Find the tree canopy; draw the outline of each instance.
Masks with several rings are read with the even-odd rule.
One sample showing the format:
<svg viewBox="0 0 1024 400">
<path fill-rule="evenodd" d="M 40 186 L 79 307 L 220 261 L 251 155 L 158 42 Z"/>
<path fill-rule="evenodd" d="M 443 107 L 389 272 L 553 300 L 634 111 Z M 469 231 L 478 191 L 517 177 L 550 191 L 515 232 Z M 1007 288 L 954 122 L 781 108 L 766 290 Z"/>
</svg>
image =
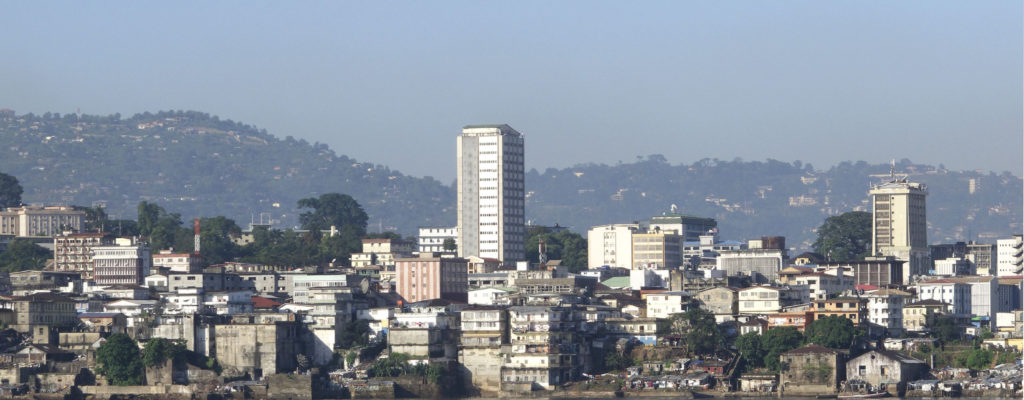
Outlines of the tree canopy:
<svg viewBox="0 0 1024 400">
<path fill-rule="evenodd" d="M 814 321 L 809 325 L 805 331 L 806 341 L 826 347 L 834 349 L 849 349 L 856 337 L 862 333 L 855 327 L 850 319 L 840 316 L 825 316 Z"/>
<path fill-rule="evenodd" d="M 127 335 L 122 333 L 110 335 L 99 348 L 96 353 L 97 371 L 107 377 L 111 385 L 122 386 L 139 385 L 143 384 L 143 365 L 136 342 Z"/>
<path fill-rule="evenodd" d="M 16 239 L 8 244 L 7 249 L 0 254 L 0 271 L 10 272 L 14 272 L 31 269 L 36 270 L 44 268 L 47 260 L 52 257 L 52 251 L 38 245 L 27 239 Z"/>
<path fill-rule="evenodd" d="M 573 273 L 587 268 L 587 240 L 579 234 L 566 230 L 562 230 L 552 233 L 548 227 L 535 226 L 529 228 L 525 240 L 525 248 L 527 260 L 535 263 L 539 261 L 539 242 L 542 238 L 545 242 L 546 252 L 548 260 L 562 260 L 562 264 Z"/>
<path fill-rule="evenodd" d="M 684 340 L 686 345 L 691 352 L 698 354 L 712 355 L 724 348 L 724 336 L 719 329 L 714 316 L 711 312 L 701 308 L 694 307 L 683 313 L 675 314 L 669 319 L 669 332 L 681 336 Z"/>
<path fill-rule="evenodd" d="M 762 337 L 762 348 L 764 352 L 763 365 L 775 371 L 779 370 L 780 365 L 779 356 L 785 352 L 799 347 L 803 342 L 803 337 L 795 327 L 779 327 L 768 330 Z"/>
<path fill-rule="evenodd" d="M 315 198 L 304 198 L 299 200 L 297 204 L 299 209 L 312 209 L 300 214 L 299 219 L 303 229 L 314 231 L 326 230 L 333 226 L 340 230 L 346 227 L 354 227 L 360 236 L 365 234 L 368 218 L 366 213 L 358 202 L 349 195 L 336 193 L 328 193 Z"/>
<path fill-rule="evenodd" d="M 817 240 L 813 244 L 814 251 L 826 257 L 830 260 L 841 261 L 848 261 L 861 260 L 870 255 L 871 248 L 872 214 L 867 212 L 854 211 L 827 218 L 823 224 L 819 227 Z"/>
<path fill-rule="evenodd" d="M 175 362 L 182 362 L 185 358 L 187 349 L 184 344 L 161 338 L 155 338 L 148 341 L 142 353 L 142 363 L 147 367 L 161 366 L 167 360 L 171 360 Z"/>
<path fill-rule="evenodd" d="M 0 172 L 0 209 L 8 207 L 12 207 L 21 205 L 21 197 L 23 190 L 17 179 L 13 176 Z"/>
</svg>

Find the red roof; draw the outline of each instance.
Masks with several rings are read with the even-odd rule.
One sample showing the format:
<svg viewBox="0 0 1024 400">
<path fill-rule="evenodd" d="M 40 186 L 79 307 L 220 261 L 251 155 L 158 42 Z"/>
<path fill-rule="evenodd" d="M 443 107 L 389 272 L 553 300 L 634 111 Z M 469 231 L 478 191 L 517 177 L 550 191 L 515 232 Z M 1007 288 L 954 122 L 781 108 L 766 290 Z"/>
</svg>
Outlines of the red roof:
<svg viewBox="0 0 1024 400">
<path fill-rule="evenodd" d="M 864 284 L 860 285 L 856 285 L 855 288 L 857 290 L 863 290 L 867 291 L 871 290 L 875 290 L 879 289 L 879 287 L 874 285 Z"/>
<path fill-rule="evenodd" d="M 272 300 L 268 298 L 257 296 L 252 296 L 251 300 L 255 309 L 270 309 L 280 307 L 282 303 Z"/>
</svg>

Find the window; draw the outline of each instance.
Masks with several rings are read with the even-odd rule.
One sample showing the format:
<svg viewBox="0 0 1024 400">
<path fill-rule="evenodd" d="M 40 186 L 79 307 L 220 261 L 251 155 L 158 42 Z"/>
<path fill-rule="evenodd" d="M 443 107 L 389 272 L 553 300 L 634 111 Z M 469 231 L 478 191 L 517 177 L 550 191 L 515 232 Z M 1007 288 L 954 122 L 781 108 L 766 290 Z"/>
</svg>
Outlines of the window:
<svg viewBox="0 0 1024 400">
<path fill-rule="evenodd" d="M 866 366 L 862 365 L 861 364 L 858 368 L 858 373 L 861 377 L 862 376 L 866 375 Z"/>
</svg>

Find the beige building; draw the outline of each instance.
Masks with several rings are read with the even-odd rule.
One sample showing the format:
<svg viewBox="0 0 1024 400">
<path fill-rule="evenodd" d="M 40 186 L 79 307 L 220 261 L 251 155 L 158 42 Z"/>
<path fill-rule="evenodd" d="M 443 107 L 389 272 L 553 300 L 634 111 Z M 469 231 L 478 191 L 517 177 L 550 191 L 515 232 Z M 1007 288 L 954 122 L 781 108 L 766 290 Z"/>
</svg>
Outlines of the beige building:
<svg viewBox="0 0 1024 400">
<path fill-rule="evenodd" d="M 872 238 L 872 253 L 876 256 L 891 256 L 906 262 L 903 271 L 903 283 L 911 282 L 911 277 L 926 274 L 930 266 L 929 251 L 927 239 L 926 197 L 928 193 L 924 184 L 908 182 L 905 178 L 896 178 L 894 174 L 890 181 L 875 186 L 868 192 L 873 199 Z"/>
<path fill-rule="evenodd" d="M 463 371 L 464 381 L 483 391 L 496 392 L 501 390 L 501 369 L 503 358 L 501 351 L 502 345 L 509 345 L 508 317 L 506 309 L 501 307 L 473 306 L 465 308 L 461 311 L 460 340 L 458 359 Z"/>
<path fill-rule="evenodd" d="M 947 309 L 949 308 L 949 304 L 933 299 L 927 299 L 903 305 L 903 329 L 909 332 L 919 332 L 926 331 L 933 322 L 936 316 L 947 313 Z"/>
<path fill-rule="evenodd" d="M 679 267 L 682 261 L 682 237 L 673 231 L 667 232 L 658 232 L 632 234 L 632 269 L 636 270 L 647 269 L 671 269 Z"/>
<path fill-rule="evenodd" d="M 463 303 L 467 301 L 468 285 L 467 260 L 460 258 L 436 257 L 431 254 L 421 254 L 419 258 L 400 258 L 396 260 L 395 278 L 396 284 L 396 293 L 408 302 L 417 302 L 435 299 L 444 299 Z"/>
<path fill-rule="evenodd" d="M 738 293 L 736 289 L 725 287 L 717 287 L 698 292 L 695 298 L 700 304 L 701 307 L 717 315 L 736 315 L 738 312 Z"/>
<path fill-rule="evenodd" d="M 363 267 L 373 265 L 378 265 L 391 267 L 395 265 L 395 259 L 400 258 L 411 257 L 414 249 L 413 243 L 398 239 L 382 238 L 376 239 L 362 239 L 362 252 L 352 254 L 350 259 L 352 267 Z"/>
<path fill-rule="evenodd" d="M 840 363 L 839 353 L 834 350 L 814 344 L 809 344 L 805 346 L 780 354 L 780 364 L 784 366 L 780 372 L 780 395 L 812 395 L 836 393 L 839 387 L 839 383 L 843 375 L 842 370 L 844 365 Z"/>
<path fill-rule="evenodd" d="M 4 211 L 0 211 L 0 235 L 12 235 L 22 237 L 51 237 L 59 235 L 66 231 L 81 231 L 86 213 L 67 206 L 23 206 L 21 207 L 9 207 Z"/>
<path fill-rule="evenodd" d="M 155 267 L 164 267 L 169 268 L 171 272 L 190 273 L 196 273 L 201 272 L 200 257 L 194 253 L 173 253 L 172 250 L 162 250 L 157 254 L 152 255 L 152 265 Z"/>
<path fill-rule="evenodd" d="M 80 273 L 82 279 L 89 280 L 93 278 L 93 248 L 97 246 L 107 246 L 113 243 L 113 236 L 105 233 L 72 233 L 67 232 L 54 237 L 54 243 L 55 271 Z"/>
</svg>

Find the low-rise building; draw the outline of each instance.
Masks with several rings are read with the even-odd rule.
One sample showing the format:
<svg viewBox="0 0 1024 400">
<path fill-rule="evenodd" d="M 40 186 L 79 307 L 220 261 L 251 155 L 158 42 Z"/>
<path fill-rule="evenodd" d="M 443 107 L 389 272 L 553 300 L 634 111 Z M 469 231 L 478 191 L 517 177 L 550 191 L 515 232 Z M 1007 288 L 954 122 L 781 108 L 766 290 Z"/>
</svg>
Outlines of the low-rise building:
<svg viewBox="0 0 1024 400">
<path fill-rule="evenodd" d="M 932 326 L 936 316 L 948 313 L 949 304 L 933 299 L 922 300 L 905 304 L 903 308 L 903 327 L 906 331 L 915 332 L 923 332 L 928 331 L 930 326 Z"/>
<path fill-rule="evenodd" d="M 889 350 L 872 350 L 846 361 L 846 380 L 861 380 L 876 389 L 893 386 L 901 393 L 905 390 L 907 384 L 924 376 L 928 371 L 928 365 L 922 361 Z"/>
<path fill-rule="evenodd" d="M 738 312 L 738 293 L 736 289 L 727 287 L 718 287 L 701 291 L 697 293 L 694 299 L 698 301 L 701 307 L 717 315 L 736 315 Z"/>
<path fill-rule="evenodd" d="M 812 302 L 813 307 L 812 310 L 815 320 L 828 316 L 840 316 L 851 320 L 854 326 L 862 326 L 868 321 L 867 306 L 867 299 L 852 297 L 838 297 L 833 299 L 817 300 Z"/>
<path fill-rule="evenodd" d="M 784 307 L 799 304 L 802 298 L 801 291 L 788 288 L 768 286 L 754 286 L 739 290 L 738 309 L 740 314 L 773 314 L 781 311 Z"/>
<path fill-rule="evenodd" d="M 868 320 L 872 323 L 886 330 L 890 336 L 899 336 L 904 327 L 903 320 L 903 308 L 906 302 L 912 299 L 912 295 L 908 292 L 892 289 L 880 289 L 865 293 L 863 297 L 867 299 L 868 314 Z"/>
<path fill-rule="evenodd" d="M 834 350 L 814 344 L 809 344 L 804 346 L 781 354 L 779 359 L 781 367 L 780 376 L 780 396 L 823 395 L 837 393 L 840 381 L 844 378 L 845 366 L 842 362 L 839 353 Z"/>
<path fill-rule="evenodd" d="M 647 316 L 651 318 L 668 318 L 675 314 L 682 313 L 687 310 L 692 297 L 690 293 L 683 291 L 664 291 L 660 292 L 646 294 Z"/>
</svg>

